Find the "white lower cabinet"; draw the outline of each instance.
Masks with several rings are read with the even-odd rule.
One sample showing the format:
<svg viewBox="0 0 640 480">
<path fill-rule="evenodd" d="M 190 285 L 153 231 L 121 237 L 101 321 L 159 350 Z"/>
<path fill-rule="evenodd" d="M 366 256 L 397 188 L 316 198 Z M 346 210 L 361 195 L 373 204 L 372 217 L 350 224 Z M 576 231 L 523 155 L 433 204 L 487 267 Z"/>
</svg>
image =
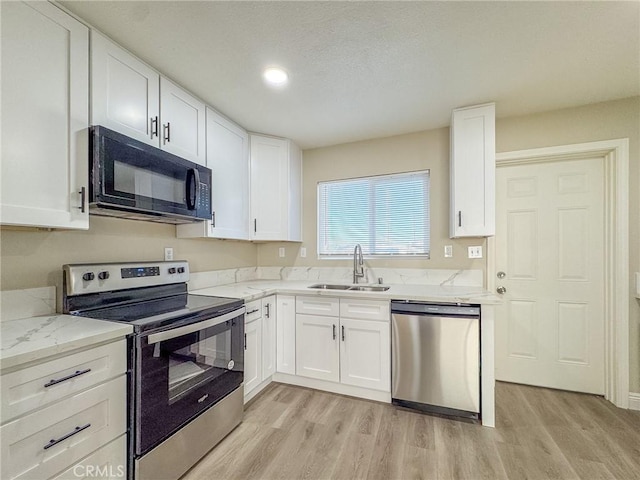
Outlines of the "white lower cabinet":
<svg viewBox="0 0 640 480">
<path fill-rule="evenodd" d="M 244 363 L 244 395 L 246 396 L 255 388 L 260 384 L 262 372 L 262 317 L 248 322 L 245 325 L 244 344 L 245 348 Z"/>
<path fill-rule="evenodd" d="M 390 392 L 390 343 L 389 302 L 385 301 L 323 298 L 322 301 L 329 305 L 339 304 L 339 309 L 333 308 L 326 310 L 334 312 L 348 312 L 353 318 L 348 318 L 338 315 L 312 315 L 304 313 L 296 313 L 296 375 L 305 377 L 337 382 L 347 385 Z M 296 297 L 297 312 L 308 311 L 310 304 L 317 305 L 318 299 L 308 299 L 304 297 Z"/>
<path fill-rule="evenodd" d="M 275 294 L 261 299 L 246 303 L 245 330 L 245 351 L 244 392 L 245 402 L 254 396 L 259 390 L 249 396 L 258 386 L 264 387 L 263 382 L 272 376 L 276 370 L 276 316 L 277 308 Z"/>
<path fill-rule="evenodd" d="M 126 340 L 122 339 L 111 343 L 91 347 L 17 369 L 3 372 L 0 377 L 2 397 L 0 437 L 1 462 L 0 479 L 64 478 L 102 478 L 103 470 L 99 473 L 93 468 L 99 464 L 108 464 L 114 466 L 104 478 L 126 478 L 127 381 L 126 372 Z"/>
<path fill-rule="evenodd" d="M 389 324 L 388 322 L 340 318 L 341 327 L 340 358 L 340 383 L 384 391 L 390 391 L 390 347 Z"/>
<path fill-rule="evenodd" d="M 127 436 L 123 435 L 101 448 L 80 462 L 54 478 L 54 480 L 76 480 L 93 479 L 104 480 L 117 478 L 126 480 L 127 450 Z"/>
<path fill-rule="evenodd" d="M 48 478 L 73 464 L 126 431 L 126 379 L 124 375 L 117 378 L 56 403 L 28 414 L 2 426 L 0 430 L 2 438 L 2 479 L 39 478 Z"/>
<path fill-rule="evenodd" d="M 263 381 L 274 374 L 276 370 L 276 313 L 277 309 L 276 304 L 276 297 L 272 295 L 261 300 L 263 316 L 262 344 L 262 373 L 261 380 Z"/>
<path fill-rule="evenodd" d="M 276 372 L 295 375 L 296 371 L 296 297 L 288 295 L 277 295 L 277 313 L 276 330 L 277 334 L 276 341 L 276 353 L 277 357 L 276 364 Z"/>
<path fill-rule="evenodd" d="M 336 382 L 340 380 L 340 369 L 339 346 L 337 338 L 337 334 L 339 319 L 335 317 L 301 314 L 296 314 L 296 375 Z"/>
</svg>

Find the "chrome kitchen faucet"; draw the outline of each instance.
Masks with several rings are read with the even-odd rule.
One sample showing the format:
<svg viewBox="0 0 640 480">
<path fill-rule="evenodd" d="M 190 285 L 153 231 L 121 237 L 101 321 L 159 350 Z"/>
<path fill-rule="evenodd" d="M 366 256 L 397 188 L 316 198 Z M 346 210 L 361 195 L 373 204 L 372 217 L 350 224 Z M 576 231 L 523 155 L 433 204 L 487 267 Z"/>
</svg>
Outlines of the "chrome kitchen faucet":
<svg viewBox="0 0 640 480">
<path fill-rule="evenodd" d="M 357 244 L 354 249 L 353 272 L 353 283 L 356 284 L 358 283 L 358 278 L 365 278 L 363 256 L 361 246 L 360 244 Z"/>
</svg>

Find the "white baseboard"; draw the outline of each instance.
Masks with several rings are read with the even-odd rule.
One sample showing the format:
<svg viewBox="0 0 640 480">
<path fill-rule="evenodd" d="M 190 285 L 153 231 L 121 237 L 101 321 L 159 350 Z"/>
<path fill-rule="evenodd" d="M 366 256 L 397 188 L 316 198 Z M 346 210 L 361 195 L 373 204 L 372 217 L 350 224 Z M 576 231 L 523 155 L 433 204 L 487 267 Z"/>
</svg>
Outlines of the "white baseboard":
<svg viewBox="0 0 640 480">
<path fill-rule="evenodd" d="M 640 393 L 636 393 L 630 392 L 629 395 L 629 409 L 633 410 L 637 410 L 640 411 Z"/>
<path fill-rule="evenodd" d="M 379 391 L 337 383 L 322 380 L 314 379 L 281 373 L 276 373 L 272 376 L 274 381 L 289 384 L 345 395 L 383 402 L 387 403 L 391 403 L 391 396 L 390 392 Z"/>
</svg>

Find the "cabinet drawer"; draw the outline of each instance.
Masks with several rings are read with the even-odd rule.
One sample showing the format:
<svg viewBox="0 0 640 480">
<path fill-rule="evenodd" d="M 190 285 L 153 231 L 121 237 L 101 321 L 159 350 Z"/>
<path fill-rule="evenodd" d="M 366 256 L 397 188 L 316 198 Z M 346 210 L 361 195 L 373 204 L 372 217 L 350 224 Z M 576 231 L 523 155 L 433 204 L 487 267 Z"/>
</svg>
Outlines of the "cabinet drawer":
<svg viewBox="0 0 640 480">
<path fill-rule="evenodd" d="M 345 299 L 340 299 L 340 316 L 346 318 L 384 321 L 388 322 L 390 319 L 390 305 L 389 301 L 373 300 Z"/>
<path fill-rule="evenodd" d="M 306 297 L 296 296 L 296 313 L 303 314 L 333 316 L 339 316 L 340 310 L 338 298 L 333 298 L 316 296 L 312 297 Z"/>
<path fill-rule="evenodd" d="M 1 478 L 5 480 L 21 478 L 48 478 L 66 469 L 84 457 L 122 434 L 126 432 L 126 375 L 122 376 L 46 407 L 4 425 L 0 429 L 2 440 L 1 450 L 2 454 Z"/>
<path fill-rule="evenodd" d="M 245 323 L 250 322 L 259 318 L 262 316 L 262 299 L 249 302 L 245 304 L 246 309 L 245 318 Z"/>
<path fill-rule="evenodd" d="M 83 460 L 54 478 L 53 480 L 74 480 L 93 479 L 104 480 L 116 478 L 127 479 L 127 450 L 126 435 L 122 435 L 117 439 L 99 449 Z"/>
<path fill-rule="evenodd" d="M 1 376 L 2 390 L 1 395 L 2 417 L 2 424 L 33 409 L 41 407 L 121 374 L 126 371 L 127 359 L 126 339 L 93 348 L 6 374 Z"/>
</svg>

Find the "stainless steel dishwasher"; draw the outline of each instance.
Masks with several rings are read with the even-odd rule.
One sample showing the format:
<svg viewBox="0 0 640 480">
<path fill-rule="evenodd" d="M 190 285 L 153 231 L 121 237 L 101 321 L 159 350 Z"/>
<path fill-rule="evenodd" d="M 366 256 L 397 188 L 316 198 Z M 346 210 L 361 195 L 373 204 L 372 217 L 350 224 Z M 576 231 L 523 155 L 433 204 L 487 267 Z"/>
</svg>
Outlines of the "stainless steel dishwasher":
<svg viewBox="0 0 640 480">
<path fill-rule="evenodd" d="M 480 307 L 472 305 L 438 304 L 407 301 L 391 301 L 392 323 L 392 404 L 439 414 L 475 419 L 480 420 Z"/>
</svg>

